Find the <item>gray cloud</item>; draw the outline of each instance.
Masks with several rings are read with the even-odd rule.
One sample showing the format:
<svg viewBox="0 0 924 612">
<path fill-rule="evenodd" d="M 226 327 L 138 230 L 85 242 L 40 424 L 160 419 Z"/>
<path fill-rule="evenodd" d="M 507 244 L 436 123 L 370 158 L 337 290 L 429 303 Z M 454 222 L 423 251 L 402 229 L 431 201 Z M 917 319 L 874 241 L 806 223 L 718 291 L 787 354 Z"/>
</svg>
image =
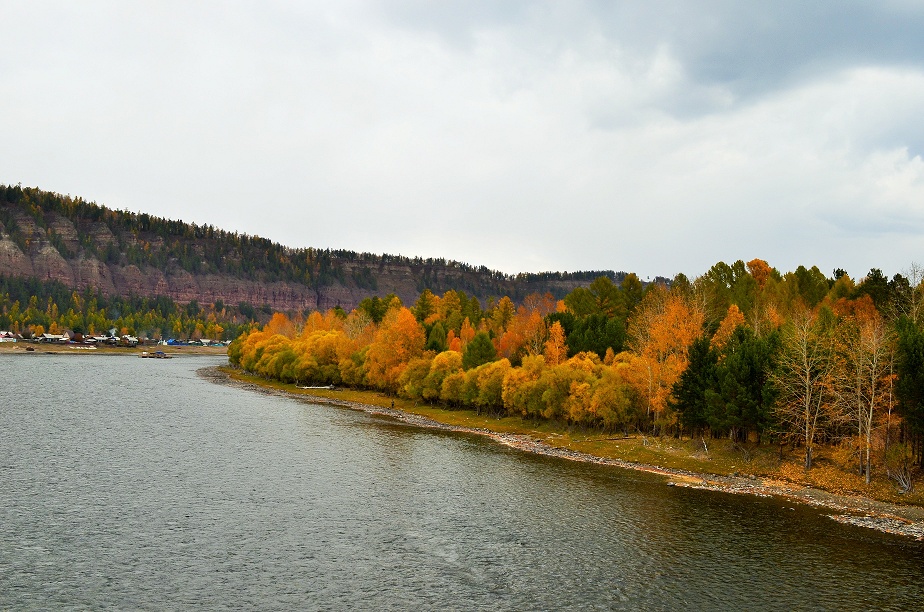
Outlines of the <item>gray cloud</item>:
<svg viewBox="0 0 924 612">
<path fill-rule="evenodd" d="M 379 3 L 38 3 L 1 5 L 9 28 L 0 62 L 0 181 L 36 185 L 126 208 L 259 234 L 287 244 L 454 258 L 507 271 L 611 268 L 637 271 L 643 275 L 700 274 L 717 261 L 760 256 L 785 270 L 804 264 L 861 274 L 874 266 L 895 272 L 920 256 L 924 198 L 923 135 L 917 111 L 924 105 L 923 8 L 919 3 L 611 3 L 403 2 Z"/>
</svg>

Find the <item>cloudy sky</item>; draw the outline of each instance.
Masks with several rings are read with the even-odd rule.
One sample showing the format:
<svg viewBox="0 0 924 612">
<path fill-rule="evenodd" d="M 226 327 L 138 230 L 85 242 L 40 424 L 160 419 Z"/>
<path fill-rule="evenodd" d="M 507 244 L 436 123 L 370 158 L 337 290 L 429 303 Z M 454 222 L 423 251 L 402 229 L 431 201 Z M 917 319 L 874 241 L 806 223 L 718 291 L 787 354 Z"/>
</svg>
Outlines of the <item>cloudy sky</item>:
<svg viewBox="0 0 924 612">
<path fill-rule="evenodd" d="M 924 258 L 924 1 L 912 0 L 870 2 L 606 1 L 518 2 L 510 0 L 261 2 L 27 2 L 0 0 L 3 29 L 0 57 L 0 181 L 68 193 L 105 205 L 260 235 L 290 245 L 451 258 L 508 272 L 601 269 L 634 271 L 643 276 L 700 275 L 716 262 L 761 257 L 783 271 L 817 264 L 826 275 L 839 266 L 857 278 L 874 266 L 891 275 Z"/>
</svg>

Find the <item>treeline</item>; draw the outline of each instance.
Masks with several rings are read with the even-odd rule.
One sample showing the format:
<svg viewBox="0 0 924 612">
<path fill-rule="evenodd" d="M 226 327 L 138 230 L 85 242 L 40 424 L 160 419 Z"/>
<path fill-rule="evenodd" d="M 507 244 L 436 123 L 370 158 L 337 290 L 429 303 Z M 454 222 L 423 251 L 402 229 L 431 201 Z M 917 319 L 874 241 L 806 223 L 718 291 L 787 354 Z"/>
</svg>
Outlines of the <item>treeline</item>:
<svg viewBox="0 0 924 612">
<path fill-rule="evenodd" d="M 163 338 L 224 340 L 236 337 L 253 326 L 252 319 L 241 311 L 246 310 L 251 315 L 257 314 L 247 305 L 227 306 L 221 302 L 201 305 L 194 301 L 182 306 L 163 296 L 154 298 L 105 296 L 92 289 L 77 292 L 56 281 L 44 282 L 35 280 L 0 276 L 0 330 L 17 333 L 28 339 L 46 333 L 58 334 L 68 331 L 89 335 L 104 335 L 115 329 L 118 335 L 126 334 L 146 338 L 159 339 Z"/>
<path fill-rule="evenodd" d="M 379 255 L 342 250 L 303 248 L 293 249 L 260 237 L 225 231 L 214 227 L 107 208 L 92 202 L 34 188 L 0 185 L 0 223 L 22 251 L 28 252 L 39 243 L 50 242 L 67 260 L 84 253 L 108 264 L 149 266 L 168 271 L 175 267 L 193 274 L 214 273 L 267 282 L 284 281 L 299 283 L 316 289 L 337 284 L 354 286 L 373 291 L 378 290 L 378 277 L 387 265 L 399 265 L 413 268 L 419 291 L 428 288 L 440 292 L 450 289 L 459 289 L 484 296 L 507 294 L 518 300 L 539 288 L 551 286 L 556 282 L 587 282 L 602 275 L 619 282 L 624 274 L 610 271 L 525 273 L 512 275 L 441 258 L 411 258 L 398 255 Z M 56 215 L 69 220 L 78 232 L 76 242 L 59 235 L 54 228 Z M 40 229 L 35 233 L 16 222 L 19 215 L 24 215 Z"/>
<path fill-rule="evenodd" d="M 478 300 L 450 291 L 439 296 L 425 290 L 410 309 L 393 296 L 367 300 L 352 312 L 313 313 L 299 321 L 277 313 L 267 325 L 243 335 L 229 347 L 229 360 L 250 372 L 286 382 L 345 385 L 377 389 L 412 399 L 470 408 L 479 412 L 561 422 L 562 426 L 661 435 L 731 438 L 738 445 L 779 445 L 801 453 L 808 470 L 818 444 L 845 444 L 852 447 L 857 470 L 869 480 L 875 465 L 909 489 L 915 464 L 924 462 L 924 289 L 920 268 L 889 279 L 875 269 L 857 283 L 839 269 L 828 279 L 815 267 L 782 274 L 757 258 L 751 262 L 719 263 L 693 282 L 680 274 L 669 284 L 644 285 L 630 273 L 618 286 L 605 276 L 557 301 L 549 295 L 531 295 L 517 306 L 507 297 L 483 309 Z"/>
</svg>

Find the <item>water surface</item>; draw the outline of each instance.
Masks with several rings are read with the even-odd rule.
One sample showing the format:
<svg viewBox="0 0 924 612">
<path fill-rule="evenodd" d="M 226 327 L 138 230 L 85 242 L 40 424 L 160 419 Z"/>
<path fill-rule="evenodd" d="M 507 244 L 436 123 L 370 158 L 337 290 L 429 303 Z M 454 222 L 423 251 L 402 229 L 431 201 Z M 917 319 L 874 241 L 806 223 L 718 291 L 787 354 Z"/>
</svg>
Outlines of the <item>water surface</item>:
<svg viewBox="0 0 924 612">
<path fill-rule="evenodd" d="M 196 376 L 195 369 L 222 362 L 210 357 L 145 360 L 129 357 L 41 355 L 0 356 L 0 375 L 5 393 L 0 414 L 0 608 L 369 610 L 698 609 L 920 609 L 924 596 L 924 545 L 832 521 L 816 510 L 779 501 L 668 487 L 654 475 L 521 453 L 479 437 L 422 430 L 357 412 L 215 385 Z"/>
</svg>

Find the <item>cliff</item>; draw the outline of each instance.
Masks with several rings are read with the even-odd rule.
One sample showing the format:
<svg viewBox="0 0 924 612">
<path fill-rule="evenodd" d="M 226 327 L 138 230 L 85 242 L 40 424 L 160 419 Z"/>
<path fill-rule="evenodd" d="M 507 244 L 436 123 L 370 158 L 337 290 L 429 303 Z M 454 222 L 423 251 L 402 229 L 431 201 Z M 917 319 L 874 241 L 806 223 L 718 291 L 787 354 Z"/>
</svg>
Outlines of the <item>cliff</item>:
<svg viewBox="0 0 924 612">
<path fill-rule="evenodd" d="M 112 210 L 92 203 L 36 189 L 0 186 L 0 275 L 55 280 L 79 290 L 92 287 L 105 295 L 166 296 L 177 302 L 244 304 L 281 310 L 327 309 L 338 305 L 349 311 L 365 298 L 393 293 L 410 305 L 425 288 L 439 294 L 453 288 L 483 301 L 507 295 L 516 301 L 531 293 L 549 292 L 558 298 L 604 274 L 619 282 L 625 273 L 601 272 L 521 274 L 512 276 L 458 262 L 339 251 L 288 248 L 264 239 L 145 215 Z"/>
</svg>

